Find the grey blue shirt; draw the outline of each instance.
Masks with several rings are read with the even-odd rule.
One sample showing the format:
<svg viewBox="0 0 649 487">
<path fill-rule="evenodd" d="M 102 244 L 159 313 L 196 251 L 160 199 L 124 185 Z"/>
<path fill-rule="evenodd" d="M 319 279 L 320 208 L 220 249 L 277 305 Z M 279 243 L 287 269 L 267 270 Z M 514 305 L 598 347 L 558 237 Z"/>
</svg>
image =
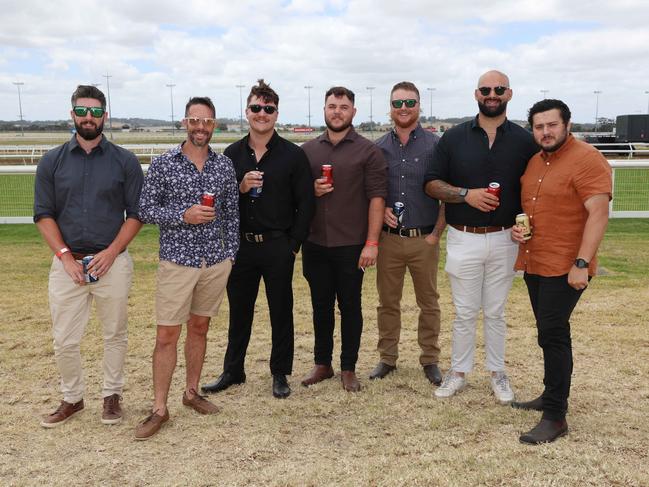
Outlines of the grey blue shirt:
<svg viewBox="0 0 649 487">
<path fill-rule="evenodd" d="M 232 162 L 228 157 L 216 153 L 209 149 L 208 158 L 201 172 L 184 154 L 181 145 L 153 159 L 145 179 L 140 200 L 139 215 L 142 222 L 156 224 L 160 226 L 160 260 L 165 260 L 189 267 L 201 267 L 203 262 L 210 266 L 229 258 L 234 260 L 239 247 L 239 238 L 238 187 Z M 192 206 L 200 203 L 200 198 L 206 192 L 214 193 L 216 218 L 211 222 L 203 224 L 189 224 L 184 222 L 183 217 L 186 210 Z"/>
<path fill-rule="evenodd" d="M 403 228 L 418 228 L 434 226 L 437 220 L 439 208 L 439 201 L 428 196 L 424 191 L 424 176 L 431 163 L 434 149 L 439 140 L 438 136 L 429 131 L 424 130 L 419 123 L 410 134 L 408 141 L 404 146 L 393 129 L 376 141 L 377 146 L 381 149 L 388 163 L 388 195 L 386 201 L 386 206 L 391 208 L 396 201 L 404 202 L 405 208 L 401 224 Z"/>
<path fill-rule="evenodd" d="M 107 248 L 116 237 L 126 218 L 137 218 L 138 203 L 144 175 L 141 166 L 134 154 L 110 142 L 104 136 L 99 143 L 88 155 L 73 135 L 70 141 L 47 152 L 39 162 L 36 174 L 34 200 L 34 222 L 48 216 L 55 220 L 65 243 L 74 252 L 92 254 Z"/>
</svg>

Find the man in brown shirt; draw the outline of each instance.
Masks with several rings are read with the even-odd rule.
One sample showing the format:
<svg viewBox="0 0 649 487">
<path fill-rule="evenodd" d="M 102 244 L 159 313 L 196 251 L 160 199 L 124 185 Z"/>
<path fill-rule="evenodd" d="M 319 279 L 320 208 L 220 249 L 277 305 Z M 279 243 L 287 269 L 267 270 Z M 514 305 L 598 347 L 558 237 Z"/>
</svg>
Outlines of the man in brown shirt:
<svg viewBox="0 0 649 487">
<path fill-rule="evenodd" d="M 324 113 L 327 130 L 320 136 L 306 143 L 302 147 L 310 161 L 316 198 L 316 211 L 307 240 L 303 245 L 303 273 L 309 284 L 311 292 L 315 340 L 314 351 L 315 367 L 301 382 L 305 387 L 332 377 L 333 334 L 335 325 L 334 306 L 337 298 L 341 317 L 341 378 L 344 390 L 355 392 L 361 389 L 355 371 L 362 330 L 361 292 L 364 269 L 376 263 L 379 235 L 381 231 L 387 188 L 387 164 L 379 148 L 355 132 L 352 123 L 355 112 L 353 91 L 343 87 L 333 87 L 326 92 Z M 333 167 L 333 185 L 320 176 L 324 163 Z"/>
<path fill-rule="evenodd" d="M 529 402 L 512 402 L 513 408 L 542 411 L 543 415 L 537 426 L 520 437 L 520 442 L 534 444 L 550 442 L 567 433 L 566 416 L 573 364 L 569 318 L 574 308 L 596 270 L 596 253 L 605 232 L 608 220 L 608 206 L 612 193 L 611 169 L 605 158 L 593 147 L 574 138 L 570 133 L 570 110 L 562 101 L 549 99 L 538 102 L 530 109 L 528 118 L 536 143 L 543 149 L 531 159 L 521 179 L 523 211 L 530 217 L 532 237 L 525 242 L 522 227 L 515 226 L 511 237 L 521 245 L 515 268 L 523 271 L 538 330 L 538 342 L 544 352 L 544 390 L 541 396 Z"/>
</svg>

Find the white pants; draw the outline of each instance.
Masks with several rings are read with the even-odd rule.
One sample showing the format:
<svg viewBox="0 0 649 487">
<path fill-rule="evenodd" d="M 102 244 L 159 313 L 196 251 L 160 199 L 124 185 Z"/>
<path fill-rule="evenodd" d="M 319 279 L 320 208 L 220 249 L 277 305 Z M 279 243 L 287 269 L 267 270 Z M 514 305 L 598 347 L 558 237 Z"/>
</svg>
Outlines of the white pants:
<svg viewBox="0 0 649 487">
<path fill-rule="evenodd" d="M 75 403 L 83 398 L 85 387 L 81 362 L 80 345 L 90 314 L 92 301 L 95 300 L 97 316 L 103 327 L 104 350 L 103 365 L 104 380 L 102 394 L 104 398 L 116 393 L 121 395 L 124 382 L 123 367 L 127 349 L 127 302 L 132 278 L 133 262 L 127 251 L 118 255 L 108 273 L 94 283 L 81 286 L 74 283 L 58 258 L 54 257 L 49 276 L 49 296 L 56 363 L 61 377 L 61 391 L 66 402 Z"/>
<path fill-rule="evenodd" d="M 474 362 L 476 323 L 481 307 L 483 311 L 485 353 L 486 357 L 485 366 L 488 371 L 504 371 L 506 324 L 504 314 L 507 297 L 515 276 L 514 266 L 519 246 L 511 240 L 511 230 L 482 234 L 474 234 L 461 231 L 449 226 L 447 237 L 447 257 L 445 269 L 449 276 L 456 313 L 453 325 L 451 368 L 457 372 L 469 373 L 472 369 Z"/>
</svg>

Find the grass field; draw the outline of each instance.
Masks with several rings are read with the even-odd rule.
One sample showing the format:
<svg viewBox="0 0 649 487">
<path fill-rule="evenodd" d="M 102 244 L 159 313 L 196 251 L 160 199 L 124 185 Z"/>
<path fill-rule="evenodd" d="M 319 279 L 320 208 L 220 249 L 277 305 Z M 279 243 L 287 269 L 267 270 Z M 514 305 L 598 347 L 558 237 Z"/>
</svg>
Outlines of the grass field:
<svg viewBox="0 0 649 487">
<path fill-rule="evenodd" d="M 213 397 L 223 411 L 214 417 L 202 417 L 181 406 L 184 364 L 180 357 L 170 394 L 170 423 L 150 442 L 133 442 L 133 430 L 151 406 L 151 354 L 155 335 L 153 300 L 157 262 L 157 230 L 147 225 L 130 247 L 136 268 L 129 309 L 129 351 L 126 364 L 127 386 L 124 392 L 125 421 L 119 426 L 101 425 L 101 343 L 98 325 L 93 317 L 81 345 L 87 385 L 85 412 L 57 429 L 47 431 L 39 426 L 39 416 L 56 408 L 60 398 L 53 356 L 47 300 L 47 278 L 51 255 L 32 225 L 0 225 L 0 263 L 4 278 L 0 282 L 0 438 L 0 485 L 143 485 L 420 486 L 644 486 L 648 485 L 649 324 L 649 261 L 646 257 L 649 220 L 612 220 L 600 254 L 605 274 L 594 279 L 573 314 L 572 325 L 575 366 L 569 416 L 570 434 L 554 444 L 534 447 L 518 444 L 517 436 L 537 422 L 538 413 L 516 411 L 496 404 L 490 392 L 480 344 L 468 388 L 454 399 L 437 401 L 417 362 L 416 307 L 409 279 L 403 296 L 403 327 L 398 370 L 383 381 L 370 382 L 366 376 L 377 361 L 375 270 L 369 268 L 364 285 L 364 331 L 358 366 L 364 390 L 357 394 L 344 393 L 338 377 L 308 389 L 299 386 L 299 378 L 311 368 L 313 347 L 310 301 L 298 258 L 294 277 L 296 330 L 293 393 L 286 401 L 271 397 L 268 364 L 270 338 L 267 309 L 262 290 L 246 364 L 247 383 Z M 507 364 L 517 398 L 530 398 L 541 392 L 542 362 L 524 283 L 517 277 L 507 307 L 509 320 Z M 227 339 L 227 301 L 211 327 L 203 377 L 208 381 L 220 372 Z M 448 368 L 453 310 L 446 275 L 440 271 L 442 369 Z"/>
</svg>

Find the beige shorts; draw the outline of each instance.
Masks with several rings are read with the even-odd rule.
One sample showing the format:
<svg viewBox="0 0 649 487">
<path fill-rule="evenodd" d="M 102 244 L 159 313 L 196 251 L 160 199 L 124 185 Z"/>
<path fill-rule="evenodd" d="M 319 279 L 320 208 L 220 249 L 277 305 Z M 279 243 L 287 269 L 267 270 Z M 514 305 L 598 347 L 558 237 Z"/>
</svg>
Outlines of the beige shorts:
<svg viewBox="0 0 649 487">
<path fill-rule="evenodd" d="M 156 310 L 157 325 L 170 326 L 182 324 L 187 322 L 190 314 L 209 317 L 216 315 L 223 299 L 228 278 L 233 264 L 229 258 L 224 261 L 208 267 L 204 263 L 201 268 L 197 268 L 179 265 L 169 261 L 160 261 L 157 275 Z"/>
</svg>

